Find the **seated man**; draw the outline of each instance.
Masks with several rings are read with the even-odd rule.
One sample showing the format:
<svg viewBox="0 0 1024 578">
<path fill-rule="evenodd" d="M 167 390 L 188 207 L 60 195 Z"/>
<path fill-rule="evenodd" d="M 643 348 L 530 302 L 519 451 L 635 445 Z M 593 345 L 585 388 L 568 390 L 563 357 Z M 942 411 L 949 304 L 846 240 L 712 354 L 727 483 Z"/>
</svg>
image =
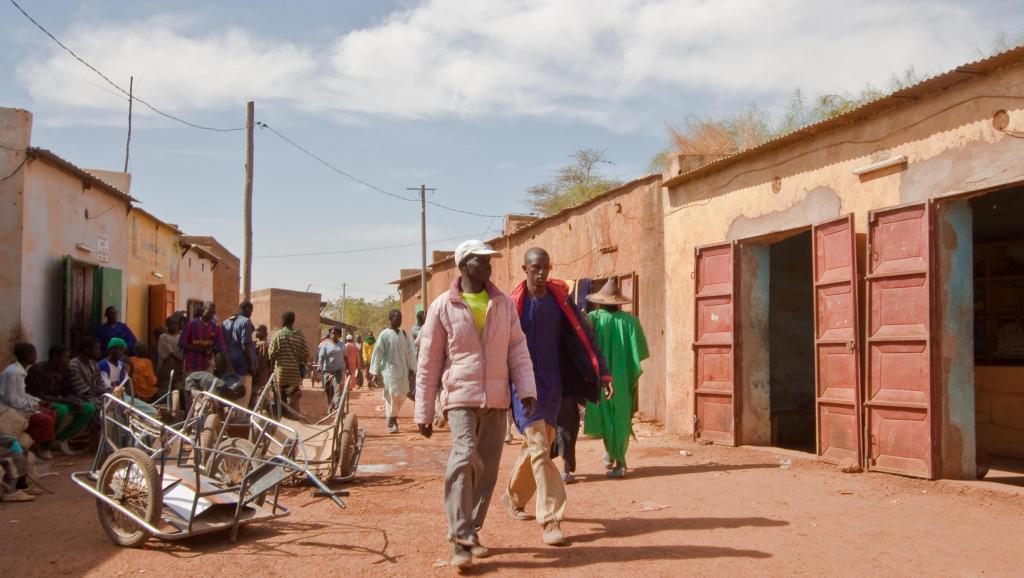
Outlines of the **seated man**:
<svg viewBox="0 0 1024 578">
<path fill-rule="evenodd" d="M 111 339 L 107 345 L 108 355 L 97 364 L 104 386 L 108 392 L 131 381 L 130 370 L 122 359 L 127 349 L 127 345 L 124 340 L 115 337 Z M 155 417 L 158 413 L 156 409 L 139 399 L 137 395 L 132 396 L 130 388 L 126 387 L 123 400 L 148 415 Z"/>
<path fill-rule="evenodd" d="M 28 492 L 29 486 L 27 477 L 28 466 L 24 451 L 15 438 L 8 436 L 0 436 L 0 470 L 2 474 L 0 490 L 0 501 L 7 502 L 26 502 L 35 500 L 35 496 Z"/>
<path fill-rule="evenodd" d="M 27 434 L 32 438 L 37 455 L 43 459 L 53 459 L 49 448 L 50 442 L 53 441 L 56 415 L 53 410 L 43 405 L 39 399 L 27 393 L 25 381 L 27 369 L 36 362 L 37 354 L 35 347 L 28 343 L 17 343 L 13 352 L 16 360 L 0 373 L 0 401 L 17 411 L 28 420 Z"/>
<path fill-rule="evenodd" d="M 50 405 L 56 413 L 55 434 L 55 446 L 63 455 L 70 456 L 74 454 L 67 442 L 89 423 L 96 411 L 95 405 L 76 395 L 72 386 L 69 366 L 70 360 L 70 351 L 62 345 L 53 345 L 49 351 L 49 358 L 46 362 L 34 364 L 28 371 L 26 379 L 26 392 Z"/>
<path fill-rule="evenodd" d="M 151 403 L 158 395 L 158 380 L 151 360 L 149 356 L 148 345 L 144 342 L 137 342 L 135 349 L 135 355 L 131 359 L 131 376 L 134 396 Z"/>
</svg>

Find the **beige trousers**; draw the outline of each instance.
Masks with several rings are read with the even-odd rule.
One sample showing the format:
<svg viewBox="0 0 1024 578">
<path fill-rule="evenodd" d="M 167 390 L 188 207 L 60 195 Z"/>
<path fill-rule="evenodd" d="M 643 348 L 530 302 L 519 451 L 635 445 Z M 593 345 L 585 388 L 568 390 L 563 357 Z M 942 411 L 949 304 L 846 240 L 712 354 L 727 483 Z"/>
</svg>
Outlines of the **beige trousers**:
<svg viewBox="0 0 1024 578">
<path fill-rule="evenodd" d="M 556 435 L 556 429 L 540 419 L 529 425 L 523 433 L 523 441 L 520 452 L 512 469 L 507 491 L 512 504 L 516 507 L 525 509 L 526 504 L 536 492 L 536 521 L 543 526 L 549 522 L 560 522 L 564 516 L 566 496 L 559 471 L 550 457 L 550 449 Z"/>
</svg>

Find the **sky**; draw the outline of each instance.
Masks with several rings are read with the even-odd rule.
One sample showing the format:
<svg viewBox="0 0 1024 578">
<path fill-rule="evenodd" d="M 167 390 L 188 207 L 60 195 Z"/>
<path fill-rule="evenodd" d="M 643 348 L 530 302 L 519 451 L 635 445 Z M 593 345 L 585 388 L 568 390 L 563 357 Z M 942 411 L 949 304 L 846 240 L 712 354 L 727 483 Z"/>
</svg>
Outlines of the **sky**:
<svg viewBox="0 0 1024 578">
<path fill-rule="evenodd" d="M 245 102 L 255 100 L 256 118 L 344 172 L 387 192 L 415 197 L 406 187 L 428 186 L 430 201 L 485 215 L 528 212 L 525 189 L 544 181 L 577 150 L 589 147 L 606 152 L 608 175 L 625 181 L 645 175 L 651 158 L 668 145 L 666 127 L 755 105 L 780 114 L 796 87 L 806 95 L 860 91 L 866 84 L 881 86 L 911 65 L 922 77 L 939 73 L 987 54 L 1001 35 L 1017 40 L 1024 32 L 1018 1 L 822 0 L 447 0 L 274 2 L 17 0 L 42 26 L 124 89 L 134 75 L 135 95 L 163 111 L 199 125 L 222 128 L 245 126 Z M 296 150 L 267 129 L 255 130 L 253 288 L 310 289 L 334 299 L 346 283 L 349 295 L 374 300 L 393 294 L 399 269 L 419 267 L 419 207 L 350 179 Z M 0 2 L 0 106 L 24 108 L 34 113 L 33 145 L 50 149 L 82 167 L 123 170 L 128 99 L 56 45 L 5 0 Z M 135 102 L 130 157 L 131 193 L 150 212 L 190 234 L 212 235 L 241 257 L 245 133 L 199 130 L 159 116 Z M 461 214 L 429 206 L 427 234 L 431 250 L 453 249 L 460 238 L 491 238 L 501 232 L 501 219 Z"/>
</svg>

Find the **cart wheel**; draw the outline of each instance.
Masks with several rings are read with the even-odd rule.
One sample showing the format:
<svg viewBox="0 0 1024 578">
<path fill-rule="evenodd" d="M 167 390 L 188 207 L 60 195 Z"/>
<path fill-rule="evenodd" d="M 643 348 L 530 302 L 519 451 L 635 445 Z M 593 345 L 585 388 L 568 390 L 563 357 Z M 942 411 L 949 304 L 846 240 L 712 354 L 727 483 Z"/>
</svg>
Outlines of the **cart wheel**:
<svg viewBox="0 0 1024 578">
<path fill-rule="evenodd" d="M 121 507 L 154 526 L 159 522 L 162 508 L 162 493 L 159 478 L 154 463 L 146 453 L 136 448 L 121 448 L 112 453 L 103 464 L 97 483 L 97 490 L 108 498 L 118 503 Z M 138 547 L 150 537 L 150 533 L 117 509 L 98 499 L 97 506 L 100 523 L 111 541 L 120 546 L 127 547 Z"/>
<path fill-rule="evenodd" d="M 223 439 L 218 445 L 216 449 L 224 453 L 213 453 L 208 461 L 207 468 L 208 475 L 226 484 L 234 486 L 239 485 L 247 472 L 249 461 L 255 449 L 255 445 L 246 439 L 232 437 Z"/>
<path fill-rule="evenodd" d="M 340 433 L 336 441 L 335 451 L 339 454 L 339 473 L 340 477 L 345 477 L 353 474 L 356 449 L 356 444 L 358 437 L 358 424 L 356 415 L 350 414 L 345 416 Z"/>
</svg>

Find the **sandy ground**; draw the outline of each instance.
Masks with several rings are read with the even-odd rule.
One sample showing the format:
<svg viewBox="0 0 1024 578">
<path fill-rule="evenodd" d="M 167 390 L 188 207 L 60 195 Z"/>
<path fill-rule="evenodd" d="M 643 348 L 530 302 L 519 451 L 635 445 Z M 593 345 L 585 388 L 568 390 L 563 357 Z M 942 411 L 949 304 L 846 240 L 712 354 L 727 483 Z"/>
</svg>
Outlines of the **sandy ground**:
<svg viewBox="0 0 1024 578">
<path fill-rule="evenodd" d="M 472 574 L 596 576 L 601 575 L 813 575 L 1020 576 L 1024 555 L 1020 546 L 1024 526 L 1024 496 L 963 483 L 922 481 L 881 474 L 847 474 L 810 459 L 763 450 L 699 445 L 642 427 L 630 453 L 632 471 L 624 481 L 604 478 L 601 442 L 582 439 L 578 449 L 582 482 L 568 487 L 568 518 L 562 526 L 573 543 L 564 549 L 543 546 L 536 523 L 511 521 L 495 498 L 481 537 L 494 556 L 479 562 Z M 386 434 L 378 392 L 357 394 L 352 404 L 368 434 L 358 482 L 349 486 L 348 510 L 341 510 L 302 487 L 288 489 L 282 503 L 295 508 L 288 518 L 242 529 L 237 544 L 222 533 L 167 543 L 152 539 L 139 549 L 121 549 L 110 544 L 98 524 L 94 502 L 67 479 L 67 472 L 87 467 L 90 458 L 55 459 L 51 464 L 61 475 L 50 483 L 57 493 L 29 504 L 0 504 L 5 576 L 104 575 L 194 576 L 198 575 L 325 576 L 448 576 L 446 528 L 441 507 L 443 470 L 448 448 L 444 429 L 427 441 L 415 435 L 411 418 L 401 420 L 402 434 Z M 519 447 L 506 446 L 500 488 Z"/>
</svg>

